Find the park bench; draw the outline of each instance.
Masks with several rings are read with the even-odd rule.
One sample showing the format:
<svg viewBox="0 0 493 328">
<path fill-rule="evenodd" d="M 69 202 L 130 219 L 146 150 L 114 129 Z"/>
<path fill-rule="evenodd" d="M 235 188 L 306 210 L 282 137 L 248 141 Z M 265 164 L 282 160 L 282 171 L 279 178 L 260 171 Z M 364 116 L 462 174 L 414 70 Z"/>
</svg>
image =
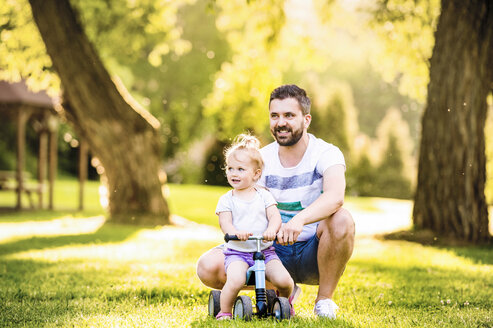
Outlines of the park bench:
<svg viewBox="0 0 493 328">
<path fill-rule="evenodd" d="M 21 189 L 21 194 L 24 193 L 28 198 L 30 204 L 30 208 L 34 210 L 35 206 L 32 194 L 38 194 L 38 201 L 42 197 L 44 192 L 45 186 L 43 183 L 34 183 L 29 181 L 30 176 L 29 172 L 23 172 L 23 178 L 22 183 L 20 187 L 17 180 L 17 171 L 6 171 L 0 170 L 0 191 L 11 191 L 18 192 L 19 186 Z"/>
</svg>

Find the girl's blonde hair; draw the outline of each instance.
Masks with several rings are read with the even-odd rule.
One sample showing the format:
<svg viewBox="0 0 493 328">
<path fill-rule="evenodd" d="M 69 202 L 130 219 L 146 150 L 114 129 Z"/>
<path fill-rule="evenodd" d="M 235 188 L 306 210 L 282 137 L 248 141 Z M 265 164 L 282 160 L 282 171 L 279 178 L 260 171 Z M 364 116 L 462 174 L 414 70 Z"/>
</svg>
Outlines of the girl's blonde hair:
<svg viewBox="0 0 493 328">
<path fill-rule="evenodd" d="M 224 153 L 226 165 L 229 157 L 235 152 L 241 150 L 246 151 L 254 165 L 256 169 L 262 170 L 264 165 L 262 157 L 259 150 L 260 148 L 260 142 L 255 136 L 248 134 L 239 134 L 234 140 L 230 147 L 225 148 Z"/>
</svg>

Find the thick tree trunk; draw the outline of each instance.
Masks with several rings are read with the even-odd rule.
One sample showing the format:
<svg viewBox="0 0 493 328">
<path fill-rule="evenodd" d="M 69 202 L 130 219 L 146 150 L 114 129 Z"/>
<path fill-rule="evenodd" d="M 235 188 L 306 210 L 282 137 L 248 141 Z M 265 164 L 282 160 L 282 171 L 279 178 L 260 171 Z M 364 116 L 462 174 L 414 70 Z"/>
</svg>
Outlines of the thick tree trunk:
<svg viewBox="0 0 493 328">
<path fill-rule="evenodd" d="M 158 175 L 160 146 L 157 131 L 160 123 L 151 115 L 126 101 L 126 95 L 121 93 L 114 84 L 96 52 L 84 32 L 77 15 L 68 0 L 30 0 L 34 19 L 39 29 L 55 68 L 61 79 L 65 96 L 70 104 L 69 110 L 74 124 L 88 143 L 92 153 L 102 162 L 108 182 L 109 206 L 111 216 L 115 221 L 141 223 L 164 224 L 169 223 L 169 213 L 166 201 L 162 196 L 161 185 Z"/>
<path fill-rule="evenodd" d="M 484 193 L 486 169 L 484 128 L 487 111 L 486 99 L 493 85 L 493 2 L 489 0 L 442 0 L 442 10 L 435 36 L 436 41 L 431 60 L 427 104 L 422 123 L 423 127 L 419 161 L 418 181 L 413 215 L 415 226 L 419 229 L 430 229 L 440 235 L 447 235 L 472 242 L 481 243 L 490 239 L 488 228 L 488 211 Z"/>
</svg>

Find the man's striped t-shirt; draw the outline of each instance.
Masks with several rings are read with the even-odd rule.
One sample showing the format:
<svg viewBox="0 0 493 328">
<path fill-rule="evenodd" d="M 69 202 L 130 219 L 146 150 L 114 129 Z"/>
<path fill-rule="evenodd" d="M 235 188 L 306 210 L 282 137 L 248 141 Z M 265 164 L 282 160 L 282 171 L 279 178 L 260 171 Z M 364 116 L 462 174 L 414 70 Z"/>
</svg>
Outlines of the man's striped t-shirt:
<svg viewBox="0 0 493 328">
<path fill-rule="evenodd" d="M 277 207 L 280 211 L 283 222 L 287 222 L 300 211 L 308 206 L 319 197 L 322 192 L 323 182 L 323 174 L 326 169 L 334 165 L 345 165 L 344 157 L 339 148 L 322 140 L 308 133 L 309 139 L 309 144 L 301 161 L 294 167 L 284 168 L 280 162 L 279 157 L 279 144 L 274 142 L 264 147 L 260 150 L 264 161 L 264 167 L 261 178 L 257 184 L 268 188 L 278 203 Z M 302 241 L 310 239 L 316 232 L 317 223 L 313 223 L 304 226 L 303 232 L 299 235 L 298 240 Z"/>
</svg>

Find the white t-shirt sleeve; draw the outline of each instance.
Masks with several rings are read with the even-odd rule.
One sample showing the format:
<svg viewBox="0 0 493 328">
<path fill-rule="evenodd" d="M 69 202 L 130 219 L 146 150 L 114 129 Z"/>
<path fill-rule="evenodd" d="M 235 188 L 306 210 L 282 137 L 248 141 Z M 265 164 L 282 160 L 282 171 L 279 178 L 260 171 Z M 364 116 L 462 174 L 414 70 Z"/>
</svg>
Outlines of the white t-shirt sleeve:
<svg viewBox="0 0 493 328">
<path fill-rule="evenodd" d="M 259 192 L 260 193 L 265 205 L 265 208 L 267 208 L 273 205 L 277 205 L 277 203 L 274 198 L 272 194 L 269 191 L 262 188 L 258 188 Z"/>
<path fill-rule="evenodd" d="M 220 212 L 232 212 L 232 201 L 229 191 L 228 193 L 221 196 L 216 207 L 216 212 L 215 210 L 216 215 L 219 215 Z"/>
<path fill-rule="evenodd" d="M 329 144 L 327 148 L 323 151 L 319 158 L 316 169 L 319 173 L 323 174 L 327 168 L 336 165 L 342 165 L 346 167 L 343 153 L 341 152 L 339 148 L 331 144 Z"/>
</svg>

